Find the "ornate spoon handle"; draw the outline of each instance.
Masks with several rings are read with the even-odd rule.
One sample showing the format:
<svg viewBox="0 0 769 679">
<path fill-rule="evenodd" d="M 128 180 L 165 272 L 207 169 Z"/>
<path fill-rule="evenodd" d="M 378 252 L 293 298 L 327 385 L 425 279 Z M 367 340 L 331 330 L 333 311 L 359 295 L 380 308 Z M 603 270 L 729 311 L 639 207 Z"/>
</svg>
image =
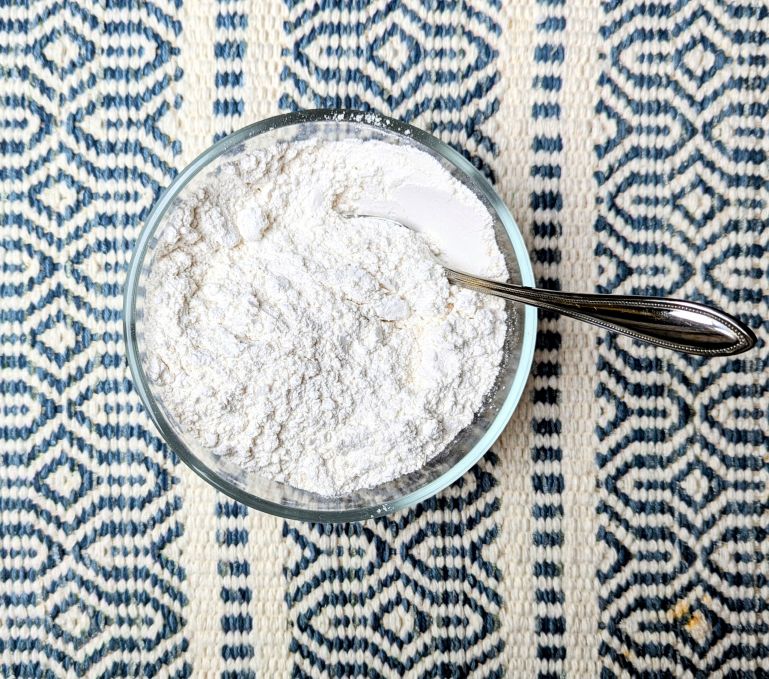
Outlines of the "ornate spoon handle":
<svg viewBox="0 0 769 679">
<path fill-rule="evenodd" d="M 524 287 L 506 283 L 500 283 L 447 269 L 449 280 L 457 285 L 560 313 L 655 345 L 683 352 L 712 356 L 734 355 L 748 350 L 756 344 L 755 334 L 742 322 L 723 311 L 698 303 L 669 298 L 571 293 Z"/>
</svg>

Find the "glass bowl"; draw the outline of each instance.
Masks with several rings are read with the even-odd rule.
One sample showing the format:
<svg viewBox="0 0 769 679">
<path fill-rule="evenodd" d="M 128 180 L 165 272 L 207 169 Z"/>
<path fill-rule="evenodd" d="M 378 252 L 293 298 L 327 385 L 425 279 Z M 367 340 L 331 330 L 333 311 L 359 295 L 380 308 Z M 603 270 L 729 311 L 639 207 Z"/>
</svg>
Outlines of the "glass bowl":
<svg viewBox="0 0 769 679">
<path fill-rule="evenodd" d="M 281 115 L 243 128 L 210 147 L 179 174 L 153 207 L 138 241 L 130 266 L 124 294 L 124 319 L 128 361 L 136 389 L 144 405 L 167 444 L 202 478 L 234 499 L 256 509 L 287 518 L 314 521 L 349 521 L 371 518 L 401 509 L 430 497 L 459 478 L 481 458 L 500 435 L 518 403 L 531 367 L 536 331 L 536 310 L 508 302 L 508 324 L 503 360 L 497 380 L 473 422 L 423 468 L 378 486 L 331 499 L 248 473 L 209 452 L 181 431 L 155 394 L 146 375 L 143 348 L 144 279 L 151 265 L 158 237 L 175 202 L 215 178 L 217 168 L 246 149 L 265 148 L 277 143 L 320 137 L 331 140 L 352 138 L 415 146 L 438 160 L 453 176 L 472 190 L 493 214 L 497 243 L 505 258 L 511 282 L 533 286 L 534 280 L 524 241 L 509 211 L 486 179 L 463 156 L 424 131 L 380 115 L 342 110 L 317 110 Z"/>
</svg>

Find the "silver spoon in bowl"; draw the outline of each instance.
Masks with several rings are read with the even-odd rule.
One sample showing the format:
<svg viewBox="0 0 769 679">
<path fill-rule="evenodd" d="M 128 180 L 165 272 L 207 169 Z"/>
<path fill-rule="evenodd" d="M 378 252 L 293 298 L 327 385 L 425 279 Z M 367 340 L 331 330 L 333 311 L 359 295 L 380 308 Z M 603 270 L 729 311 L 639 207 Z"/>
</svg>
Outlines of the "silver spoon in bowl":
<svg viewBox="0 0 769 679">
<path fill-rule="evenodd" d="M 724 356 L 742 353 L 752 348 L 756 342 L 756 336 L 748 326 L 733 316 L 713 307 L 699 303 L 673 298 L 565 292 L 528 287 L 486 279 L 452 269 L 439 262 L 444 268 L 449 281 L 459 286 L 544 309 L 554 311 L 608 330 L 617 332 L 654 345 L 687 353 L 711 356 Z M 389 216 L 369 214 L 347 214 L 346 217 L 367 217 L 389 221 L 405 228 L 411 227 Z"/>
</svg>

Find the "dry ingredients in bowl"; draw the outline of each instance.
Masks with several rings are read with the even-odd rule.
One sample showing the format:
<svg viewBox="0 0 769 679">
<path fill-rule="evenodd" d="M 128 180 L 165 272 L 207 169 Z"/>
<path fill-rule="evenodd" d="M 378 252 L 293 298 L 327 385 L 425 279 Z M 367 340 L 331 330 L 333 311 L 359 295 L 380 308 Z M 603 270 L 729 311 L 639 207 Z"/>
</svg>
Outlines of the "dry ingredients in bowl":
<svg viewBox="0 0 769 679">
<path fill-rule="evenodd" d="M 478 198 L 429 155 L 415 148 L 378 141 L 330 141 L 308 140 L 254 151 L 225 163 L 207 185 L 169 214 L 146 279 L 144 365 L 155 392 L 181 430 L 200 445 L 259 475 L 330 497 L 375 486 L 423 466 L 472 421 L 499 372 L 507 321 L 503 301 L 450 285 L 431 252 L 453 267 L 500 280 L 506 278 L 505 262 L 495 242 L 491 216 Z M 349 217 L 349 213 L 395 211 L 402 220 L 420 229 L 420 233 L 380 219 Z"/>
</svg>

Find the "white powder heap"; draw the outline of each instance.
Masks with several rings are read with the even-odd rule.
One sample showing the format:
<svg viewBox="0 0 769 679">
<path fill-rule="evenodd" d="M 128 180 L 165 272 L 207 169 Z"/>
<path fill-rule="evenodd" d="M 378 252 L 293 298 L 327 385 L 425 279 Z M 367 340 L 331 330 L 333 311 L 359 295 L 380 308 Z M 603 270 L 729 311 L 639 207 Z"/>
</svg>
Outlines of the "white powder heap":
<svg viewBox="0 0 769 679">
<path fill-rule="evenodd" d="M 457 268 L 500 279 L 506 278 L 504 260 L 496 245 L 490 216 L 480 201 L 430 156 L 415 148 L 378 141 L 309 141 L 255 151 L 226 162 L 201 190 L 171 211 L 145 281 L 145 370 L 159 398 L 185 436 L 248 471 L 329 497 L 375 486 L 423 466 L 471 422 L 497 377 L 507 327 L 503 301 L 451 286 L 430 250 Z M 363 206 L 398 213 L 421 233 L 379 219 L 342 216 Z"/>
</svg>

